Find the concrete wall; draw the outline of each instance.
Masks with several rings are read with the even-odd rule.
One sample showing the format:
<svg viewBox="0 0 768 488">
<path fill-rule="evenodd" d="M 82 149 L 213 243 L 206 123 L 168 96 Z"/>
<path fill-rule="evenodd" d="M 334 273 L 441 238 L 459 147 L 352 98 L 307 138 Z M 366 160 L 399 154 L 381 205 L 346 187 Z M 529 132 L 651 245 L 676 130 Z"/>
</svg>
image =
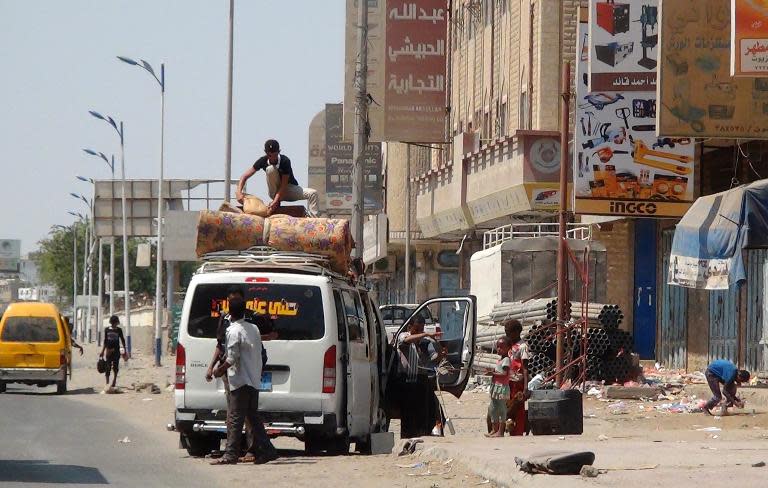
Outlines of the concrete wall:
<svg viewBox="0 0 768 488">
<path fill-rule="evenodd" d="M 620 305 L 625 317 L 620 328 L 632 332 L 634 307 L 633 302 L 634 280 L 634 233 L 632 220 L 623 220 L 606 224 L 601 224 L 602 229 L 596 229 L 593 233 L 593 239 L 600 242 L 606 246 L 608 264 L 606 276 L 606 296 L 607 302 Z"/>
</svg>

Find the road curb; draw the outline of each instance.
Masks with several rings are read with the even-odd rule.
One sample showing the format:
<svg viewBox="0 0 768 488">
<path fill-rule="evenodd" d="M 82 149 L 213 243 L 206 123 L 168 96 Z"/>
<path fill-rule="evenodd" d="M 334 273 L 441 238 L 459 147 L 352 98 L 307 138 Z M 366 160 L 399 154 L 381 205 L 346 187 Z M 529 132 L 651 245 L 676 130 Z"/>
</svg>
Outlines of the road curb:
<svg viewBox="0 0 768 488">
<path fill-rule="evenodd" d="M 465 469 L 496 484 L 500 487 L 504 488 L 508 488 L 519 483 L 519 480 L 515 479 L 511 472 L 503 473 L 499 472 L 498 461 L 494 462 L 469 455 L 457 447 L 455 451 L 442 445 L 427 445 L 420 452 L 420 456 L 430 457 L 445 461 L 451 460 L 460 465 Z M 510 463 L 502 468 L 508 471 L 518 471 L 511 458 Z"/>
</svg>

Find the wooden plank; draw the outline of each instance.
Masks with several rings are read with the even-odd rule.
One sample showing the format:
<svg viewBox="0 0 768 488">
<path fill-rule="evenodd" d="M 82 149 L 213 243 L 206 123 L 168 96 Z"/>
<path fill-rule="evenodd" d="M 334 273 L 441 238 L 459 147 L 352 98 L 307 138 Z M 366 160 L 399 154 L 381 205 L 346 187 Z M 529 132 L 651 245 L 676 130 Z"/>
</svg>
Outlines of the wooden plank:
<svg viewBox="0 0 768 488">
<path fill-rule="evenodd" d="M 661 393 L 661 389 L 658 387 L 629 387 L 613 385 L 606 387 L 603 392 L 606 399 L 634 399 L 653 398 L 657 396 Z"/>
</svg>

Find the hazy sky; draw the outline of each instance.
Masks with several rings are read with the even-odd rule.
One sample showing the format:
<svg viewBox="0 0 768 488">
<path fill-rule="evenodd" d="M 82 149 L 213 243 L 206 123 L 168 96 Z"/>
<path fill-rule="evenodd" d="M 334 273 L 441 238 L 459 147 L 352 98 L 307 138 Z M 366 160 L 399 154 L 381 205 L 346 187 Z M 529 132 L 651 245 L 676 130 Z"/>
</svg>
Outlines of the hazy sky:
<svg viewBox="0 0 768 488">
<path fill-rule="evenodd" d="M 53 224 L 71 224 L 67 210 L 86 211 L 85 206 L 68 195 L 70 191 L 91 195 L 91 185 L 74 179 L 76 174 L 103 180 L 111 176 L 107 165 L 82 153 L 82 147 L 90 147 L 108 154 L 119 153 L 118 137 L 108 125 L 87 115 L 91 108 L 125 122 L 127 178 L 157 178 L 159 144 L 159 86 L 145 71 L 116 61 L 116 55 L 147 59 L 158 70 L 161 61 L 166 62 L 166 178 L 223 178 L 226 95 L 227 0 L 0 0 L 0 164 L 3 173 L 0 182 L 0 238 L 22 238 L 22 253 L 34 250 Z M 235 178 L 263 152 L 263 140 L 273 136 L 280 141 L 284 154 L 291 156 L 300 185 L 307 182 L 307 129 L 312 117 L 328 103 L 343 99 L 344 0 L 235 0 L 233 147 L 233 174 Z M 264 192 L 263 174 L 248 189 Z"/>
</svg>

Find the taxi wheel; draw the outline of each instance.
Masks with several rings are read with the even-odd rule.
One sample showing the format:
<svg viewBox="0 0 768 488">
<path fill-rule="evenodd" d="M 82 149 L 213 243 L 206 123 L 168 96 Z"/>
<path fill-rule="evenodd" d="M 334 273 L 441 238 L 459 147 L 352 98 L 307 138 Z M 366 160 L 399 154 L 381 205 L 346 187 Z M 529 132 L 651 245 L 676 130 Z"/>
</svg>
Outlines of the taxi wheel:
<svg viewBox="0 0 768 488">
<path fill-rule="evenodd" d="M 56 383 L 57 388 L 56 392 L 58 395 L 62 395 L 66 393 L 67 389 L 67 380 L 65 376 L 65 379 Z"/>
</svg>

